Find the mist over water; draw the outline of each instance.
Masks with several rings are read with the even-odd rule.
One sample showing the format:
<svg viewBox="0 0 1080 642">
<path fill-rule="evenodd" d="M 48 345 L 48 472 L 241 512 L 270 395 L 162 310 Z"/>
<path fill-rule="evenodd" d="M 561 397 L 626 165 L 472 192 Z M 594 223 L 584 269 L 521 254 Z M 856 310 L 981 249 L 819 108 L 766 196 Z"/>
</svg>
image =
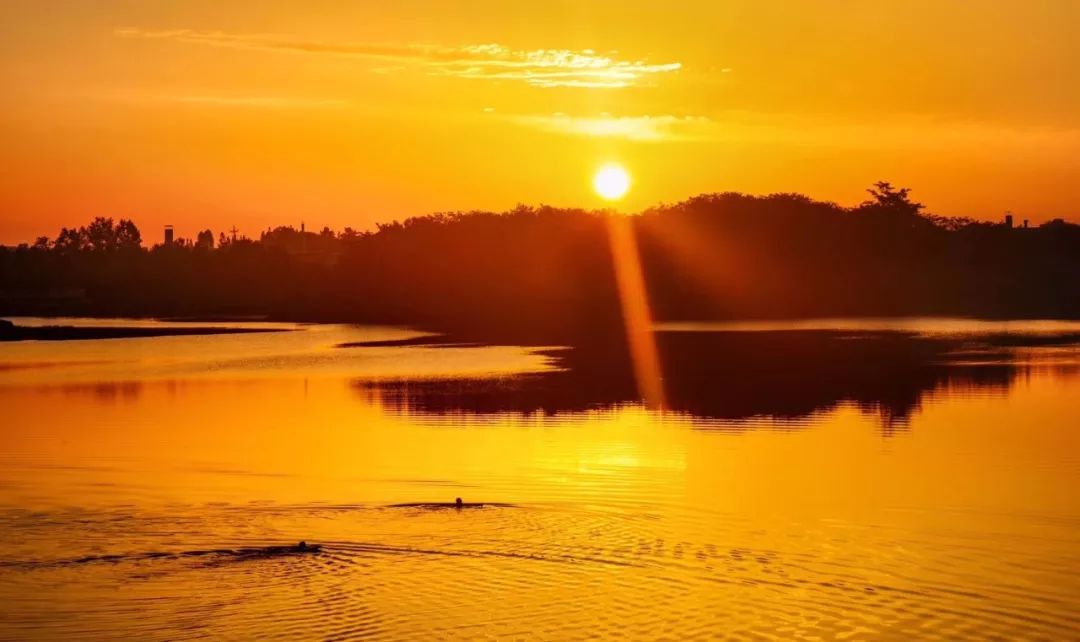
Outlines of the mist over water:
<svg viewBox="0 0 1080 642">
<path fill-rule="evenodd" d="M 663 409 L 640 404 L 626 356 L 599 346 L 543 347 L 423 344 L 422 333 L 396 328 L 277 324 L 273 333 L 0 344 L 0 640 L 369 639 L 834 639 L 1069 639 L 1080 633 L 1076 612 L 1080 473 L 1080 349 L 1070 337 L 1080 325 L 1020 322 L 825 320 L 811 323 L 667 327 L 656 334 L 667 403 Z M 501 504 L 466 510 L 396 505 L 455 501 Z M 290 549 L 300 540 L 323 546 L 316 554 Z"/>
</svg>

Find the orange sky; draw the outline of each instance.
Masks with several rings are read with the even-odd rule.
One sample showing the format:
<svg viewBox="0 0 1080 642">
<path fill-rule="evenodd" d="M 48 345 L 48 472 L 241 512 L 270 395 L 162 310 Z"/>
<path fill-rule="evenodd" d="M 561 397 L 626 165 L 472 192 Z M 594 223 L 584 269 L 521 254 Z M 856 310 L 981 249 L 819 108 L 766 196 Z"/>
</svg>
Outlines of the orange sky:
<svg viewBox="0 0 1080 642">
<path fill-rule="evenodd" d="M 798 1 L 716 0 L 696 2 L 550 0 L 530 6 L 519 2 L 420 0 L 377 2 L 330 0 L 240 2 L 139 0 L 88 2 L 5 1 L 0 6 L 0 244 L 24 241 L 102 215 L 134 218 L 148 241 L 159 241 L 161 225 L 172 222 L 183 237 L 207 227 L 219 231 L 235 225 L 248 235 L 278 224 L 367 228 L 380 221 L 437 210 L 510 208 L 518 202 L 591 207 L 603 205 L 591 188 L 591 173 L 604 162 L 619 161 L 633 174 L 634 187 L 619 207 L 628 211 L 709 191 L 796 191 L 846 204 L 859 202 L 864 186 L 883 178 L 908 187 L 936 213 L 998 219 L 1006 209 L 1037 222 L 1059 216 L 1078 220 L 1074 186 L 1080 184 L 1080 3 L 1070 0 Z"/>
</svg>

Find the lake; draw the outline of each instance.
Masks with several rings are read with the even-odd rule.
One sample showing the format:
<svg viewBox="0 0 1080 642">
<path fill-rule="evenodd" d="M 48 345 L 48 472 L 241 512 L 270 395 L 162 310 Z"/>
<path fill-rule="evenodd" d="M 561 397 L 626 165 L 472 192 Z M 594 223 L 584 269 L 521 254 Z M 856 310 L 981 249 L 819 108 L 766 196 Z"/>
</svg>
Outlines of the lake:
<svg viewBox="0 0 1080 642">
<path fill-rule="evenodd" d="M 888 639 L 1067 639 L 1080 637 L 1080 351 L 1078 323 L 924 319 L 668 325 L 656 328 L 666 403 L 660 407 L 639 403 L 626 357 L 601 349 L 460 344 L 401 328 L 235 322 L 264 333 L 0 344 L 0 640 L 281 640 Z M 14 319 L 18 324 L 185 325 L 174 321 Z M 292 548 L 300 540 L 323 546 L 315 553 Z M 457 497 L 483 507 L 448 508 Z"/>
</svg>

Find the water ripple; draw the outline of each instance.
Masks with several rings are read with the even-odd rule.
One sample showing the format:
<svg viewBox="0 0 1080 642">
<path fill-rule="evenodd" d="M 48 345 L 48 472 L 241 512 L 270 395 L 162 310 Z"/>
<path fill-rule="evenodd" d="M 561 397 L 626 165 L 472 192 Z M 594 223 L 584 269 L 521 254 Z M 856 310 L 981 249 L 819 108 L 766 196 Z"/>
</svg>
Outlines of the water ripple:
<svg viewBox="0 0 1080 642">
<path fill-rule="evenodd" d="M 108 640 L 265 639 L 588 639 L 592 636 L 644 639 L 711 639 L 722 628 L 736 638 L 790 639 L 820 637 L 952 639 L 978 634 L 994 637 L 1063 639 L 1080 630 L 1080 622 L 1062 589 L 1076 586 L 1066 568 L 1038 567 L 1043 584 L 1021 583 L 1009 565 L 1030 563 L 1029 559 L 992 560 L 978 541 L 957 541 L 951 553 L 932 563 L 913 551 L 928 550 L 914 533 L 885 528 L 868 534 L 843 524 L 829 524 L 813 535 L 793 524 L 774 531 L 749 528 L 748 521 L 703 511 L 684 515 L 675 538 L 668 520 L 562 505 L 522 505 L 513 510 L 450 511 L 388 510 L 384 507 L 306 505 L 244 510 L 235 506 L 202 509 L 182 522 L 196 544 L 227 531 L 233 535 L 217 544 L 121 552 L 107 550 L 119 531 L 131 540 L 159 544 L 168 516 L 117 511 L 87 518 L 78 540 L 68 539 L 73 555 L 10 558 L 0 568 L 6 600 L 0 608 L 0 639 Z M 0 522 L 0 536 L 40 542 L 54 538 L 67 519 L 7 513 Z M 315 555 L 266 540 L 297 541 L 302 530 L 322 547 Z M 258 542 L 236 522 L 237 513 L 260 522 Z M 963 573 L 983 555 L 982 582 Z M 808 538 L 834 544 L 805 545 Z"/>
</svg>

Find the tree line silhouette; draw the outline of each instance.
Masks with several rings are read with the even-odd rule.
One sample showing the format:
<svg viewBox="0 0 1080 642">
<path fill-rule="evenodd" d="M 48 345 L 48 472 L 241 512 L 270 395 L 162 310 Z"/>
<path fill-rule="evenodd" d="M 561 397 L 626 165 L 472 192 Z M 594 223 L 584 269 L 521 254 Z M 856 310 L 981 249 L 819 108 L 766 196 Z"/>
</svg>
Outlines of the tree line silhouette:
<svg viewBox="0 0 1080 642">
<path fill-rule="evenodd" d="M 607 228 L 615 212 L 521 206 L 508 212 L 439 213 L 376 226 L 375 231 L 309 232 L 285 226 L 265 231 L 256 239 L 204 230 L 195 239 L 144 247 L 141 232 L 132 221 L 97 218 L 85 226 L 15 247 L 0 247 L 0 314 L 158 315 L 162 316 L 264 315 L 281 319 L 410 324 L 488 341 L 564 341 L 619 333 L 621 316 Z M 1080 317 L 1080 226 L 1059 219 L 1030 228 L 929 215 L 905 190 L 883 182 L 874 185 L 866 202 L 850 208 L 796 194 L 753 196 L 730 192 L 697 196 L 680 203 L 655 207 L 627 219 L 635 233 L 653 314 L 659 321 L 866 315 L 968 315 L 994 317 Z"/>
</svg>

